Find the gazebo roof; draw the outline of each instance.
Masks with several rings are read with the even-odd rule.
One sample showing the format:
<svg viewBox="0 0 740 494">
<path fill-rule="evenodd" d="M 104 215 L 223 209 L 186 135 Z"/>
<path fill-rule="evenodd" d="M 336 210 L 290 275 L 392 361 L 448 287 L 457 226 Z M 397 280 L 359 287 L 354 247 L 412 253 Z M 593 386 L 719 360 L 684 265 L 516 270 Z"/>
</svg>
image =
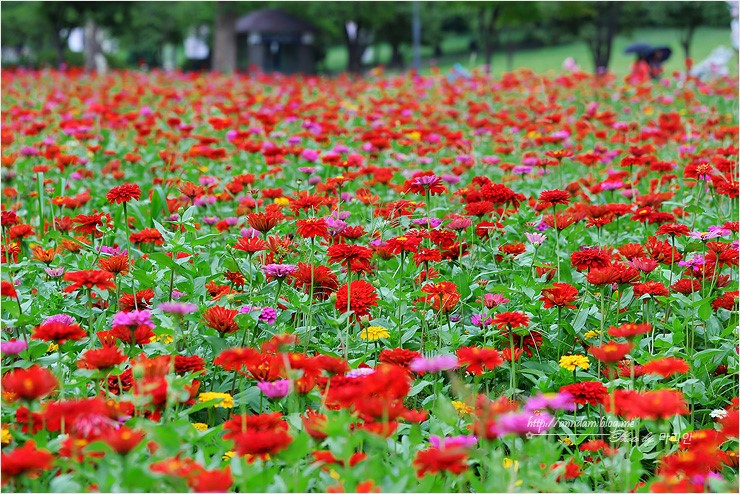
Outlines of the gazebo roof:
<svg viewBox="0 0 740 494">
<path fill-rule="evenodd" d="M 279 9 L 261 9 L 250 13 L 236 20 L 236 34 L 251 33 L 277 33 L 316 32 L 317 28 L 309 22 L 287 13 Z"/>
</svg>

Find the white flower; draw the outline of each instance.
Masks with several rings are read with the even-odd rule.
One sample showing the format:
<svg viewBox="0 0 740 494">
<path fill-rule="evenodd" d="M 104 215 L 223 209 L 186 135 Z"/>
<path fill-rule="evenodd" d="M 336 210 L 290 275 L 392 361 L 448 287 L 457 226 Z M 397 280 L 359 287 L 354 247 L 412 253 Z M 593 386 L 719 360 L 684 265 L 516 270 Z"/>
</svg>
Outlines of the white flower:
<svg viewBox="0 0 740 494">
<path fill-rule="evenodd" d="M 727 416 L 727 411 L 723 409 L 716 409 L 711 412 L 710 413 L 710 417 L 714 418 L 715 419 L 721 419 Z"/>
</svg>

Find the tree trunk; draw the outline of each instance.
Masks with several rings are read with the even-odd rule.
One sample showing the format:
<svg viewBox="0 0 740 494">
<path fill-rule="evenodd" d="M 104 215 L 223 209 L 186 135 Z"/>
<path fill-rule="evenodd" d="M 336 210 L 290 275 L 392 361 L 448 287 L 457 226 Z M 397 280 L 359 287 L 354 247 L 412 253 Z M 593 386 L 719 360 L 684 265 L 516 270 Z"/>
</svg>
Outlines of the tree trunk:
<svg viewBox="0 0 740 494">
<path fill-rule="evenodd" d="M 84 31 L 84 59 L 85 69 L 87 72 L 91 72 L 95 70 L 95 58 L 98 51 L 98 44 L 97 39 L 98 27 L 94 20 L 86 20 Z"/>
<path fill-rule="evenodd" d="M 491 10 L 480 8 L 479 11 L 479 28 L 480 36 L 483 47 L 483 58 L 487 75 L 491 73 L 491 68 L 493 52 L 493 47 L 496 31 L 496 22 L 501 12 L 501 6 L 496 6 Z M 486 16 L 487 12 L 490 15 Z"/>
<path fill-rule="evenodd" d="M 214 39 L 213 66 L 213 70 L 224 73 L 230 73 L 234 71 L 236 67 L 236 44 L 235 17 L 232 2 L 219 1 L 217 5 Z"/>
<path fill-rule="evenodd" d="M 622 8 L 621 2 L 605 2 L 604 7 L 599 11 L 599 15 L 594 21 L 595 32 L 593 37 L 589 42 L 589 47 L 591 51 L 594 68 L 596 74 L 604 73 L 608 69 L 613 41 L 617 31 L 619 14 Z"/>
<path fill-rule="evenodd" d="M 683 50 L 684 58 L 685 63 L 690 57 L 690 52 L 691 42 L 693 38 L 695 27 L 693 26 L 688 26 L 685 31 L 681 32 L 680 43 Z"/>
<path fill-rule="evenodd" d="M 372 34 L 357 24 L 352 37 L 351 37 L 346 25 L 344 30 L 345 40 L 348 52 L 348 71 L 357 74 L 361 73 L 362 69 L 362 58 L 366 50 L 370 45 L 372 41 Z"/>
<path fill-rule="evenodd" d="M 391 51 L 392 49 L 391 58 L 389 64 L 390 67 L 402 69 L 404 64 L 403 56 L 400 48 L 401 44 L 397 42 L 393 42 L 391 45 Z"/>
</svg>

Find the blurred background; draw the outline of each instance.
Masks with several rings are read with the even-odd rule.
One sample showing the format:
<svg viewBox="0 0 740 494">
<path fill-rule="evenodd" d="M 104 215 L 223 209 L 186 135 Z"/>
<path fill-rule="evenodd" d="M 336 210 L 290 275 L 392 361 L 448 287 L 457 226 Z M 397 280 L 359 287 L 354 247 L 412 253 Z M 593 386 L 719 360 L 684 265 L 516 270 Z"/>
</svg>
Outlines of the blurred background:
<svg viewBox="0 0 740 494">
<path fill-rule="evenodd" d="M 524 66 L 539 72 L 553 70 L 611 71 L 619 75 L 628 73 L 636 55 L 624 52 L 636 44 L 668 47 L 673 54 L 664 64 L 665 71 L 685 70 L 687 57 L 696 63 L 721 55 L 730 74 L 737 74 L 737 2 L 354 2 L 20 2 L 3 2 L 0 7 L 2 67 L 80 67 L 101 71 L 120 68 L 238 71 L 257 69 L 267 72 L 322 74 L 361 73 L 383 65 L 386 71 L 448 69 L 461 71 L 476 69 L 498 74 Z"/>
</svg>

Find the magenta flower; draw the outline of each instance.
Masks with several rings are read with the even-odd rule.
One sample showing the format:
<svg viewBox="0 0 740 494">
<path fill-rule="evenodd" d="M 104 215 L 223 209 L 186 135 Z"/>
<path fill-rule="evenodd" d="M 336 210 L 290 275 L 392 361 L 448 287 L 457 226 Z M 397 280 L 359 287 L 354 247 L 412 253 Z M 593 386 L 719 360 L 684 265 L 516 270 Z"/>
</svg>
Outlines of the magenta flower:
<svg viewBox="0 0 740 494">
<path fill-rule="evenodd" d="M 437 228 L 442 222 L 442 220 L 438 218 L 418 218 L 413 220 L 412 219 L 412 223 L 416 225 L 420 225 L 428 227 L 432 229 Z"/>
<path fill-rule="evenodd" d="M 345 377 L 352 378 L 362 377 L 373 374 L 375 371 L 374 369 L 367 367 L 360 368 L 352 369 L 345 373 Z"/>
<path fill-rule="evenodd" d="M 415 185 L 419 185 L 426 188 L 430 187 L 438 183 L 442 179 L 434 175 L 426 175 L 415 178 L 412 183 Z"/>
<path fill-rule="evenodd" d="M 297 266 L 290 264 L 268 264 L 261 267 L 264 274 L 273 278 L 281 279 L 285 278 L 297 270 Z"/>
<path fill-rule="evenodd" d="M 148 310 L 136 310 L 128 312 L 119 312 L 114 315 L 112 326 L 127 326 L 131 327 L 138 326 L 146 326 L 151 329 L 155 328 L 155 325 L 151 319 L 151 312 Z"/>
<path fill-rule="evenodd" d="M 539 233 L 525 233 L 525 236 L 529 242 L 536 246 L 540 245 L 546 240 L 547 236 L 543 234 Z"/>
<path fill-rule="evenodd" d="M 262 381 L 257 383 L 257 386 L 267 398 L 274 399 L 284 398 L 290 391 L 292 381 L 288 379 L 283 379 L 272 382 Z"/>
<path fill-rule="evenodd" d="M 42 324 L 44 325 L 52 323 L 57 323 L 69 325 L 69 324 L 73 324 L 76 322 L 73 317 L 66 314 L 57 314 L 46 318 Z"/>
<path fill-rule="evenodd" d="M 471 323 L 476 326 L 481 328 L 489 325 L 493 322 L 492 318 L 488 317 L 484 314 L 476 314 L 471 317 Z"/>
<path fill-rule="evenodd" d="M 270 325 L 275 324 L 277 317 L 277 312 L 271 307 L 263 307 L 260 315 L 258 319 Z"/>
<path fill-rule="evenodd" d="M 541 393 L 536 396 L 530 397 L 525 405 L 525 409 L 529 411 L 541 410 L 546 408 L 552 410 L 562 410 L 573 411 L 575 408 L 573 397 L 570 393 L 562 392 L 564 393 L 551 393 L 543 394 Z"/>
<path fill-rule="evenodd" d="M 158 305 L 158 308 L 164 312 L 181 315 L 183 315 L 195 312 L 198 308 L 198 306 L 194 304 L 187 303 L 181 302 L 163 302 Z"/>
<path fill-rule="evenodd" d="M 56 278 L 61 277 L 64 273 L 64 269 L 63 267 L 60 267 L 56 268 L 44 268 L 44 270 L 49 277 L 52 278 Z"/>
<path fill-rule="evenodd" d="M 409 365 L 409 369 L 415 372 L 424 372 L 433 373 L 448 370 L 456 369 L 458 366 L 458 360 L 456 356 L 452 355 L 441 355 L 429 358 L 418 357 L 411 361 Z"/>
<path fill-rule="evenodd" d="M 28 343 L 22 340 L 10 339 L 12 340 L 1 342 L 0 345 L 0 352 L 4 355 L 16 355 L 20 353 L 28 348 Z"/>
<path fill-rule="evenodd" d="M 433 434 L 429 439 L 430 443 L 434 448 L 441 449 L 460 447 L 463 448 L 469 448 L 475 446 L 478 442 L 478 438 L 473 435 L 463 435 L 441 438 Z"/>
<path fill-rule="evenodd" d="M 490 430 L 499 436 L 513 434 L 517 435 L 532 434 L 539 434 L 551 428 L 554 424 L 554 418 L 546 412 L 535 413 L 532 411 L 526 411 L 519 413 L 510 413 L 500 416 Z"/>
<path fill-rule="evenodd" d="M 486 293 L 483 297 L 483 303 L 486 308 L 491 309 L 502 304 L 510 302 L 510 300 L 499 294 Z M 478 302 L 481 302 L 479 299 Z"/>
<path fill-rule="evenodd" d="M 457 231 L 465 230 L 467 228 L 472 225 L 472 221 L 468 218 L 464 217 L 458 217 L 451 221 L 447 226 L 449 229 Z"/>
</svg>

